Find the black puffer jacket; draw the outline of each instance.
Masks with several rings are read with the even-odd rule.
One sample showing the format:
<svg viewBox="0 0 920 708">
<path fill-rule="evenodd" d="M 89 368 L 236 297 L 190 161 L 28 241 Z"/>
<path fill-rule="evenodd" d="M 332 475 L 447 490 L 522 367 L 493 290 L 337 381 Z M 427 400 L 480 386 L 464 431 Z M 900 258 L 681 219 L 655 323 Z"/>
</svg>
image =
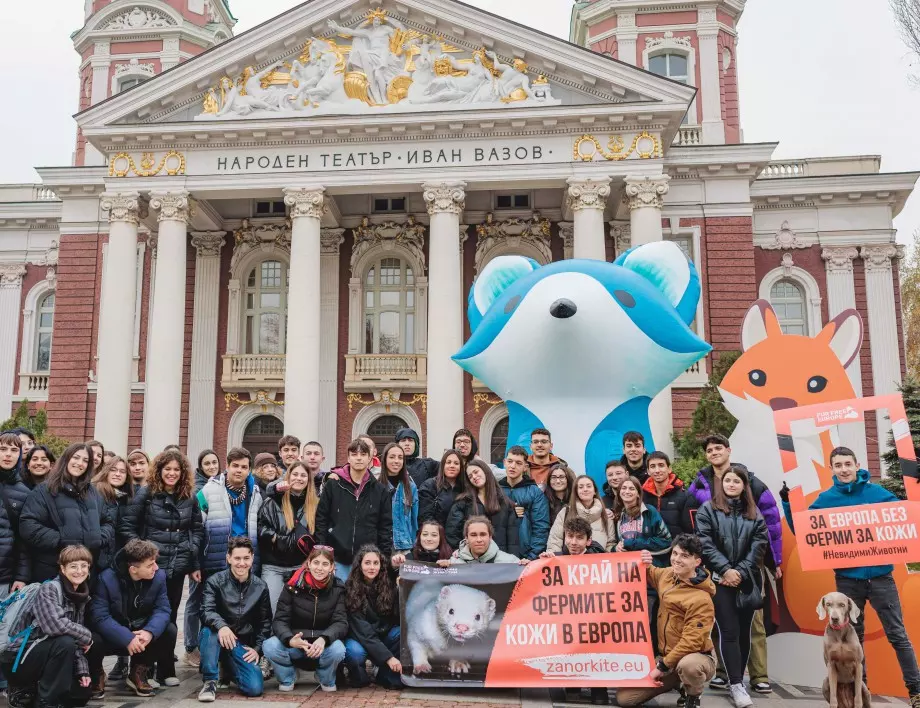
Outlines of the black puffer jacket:
<svg viewBox="0 0 920 708">
<path fill-rule="evenodd" d="M 697 499 L 686 491 L 682 482 L 675 474 L 671 473 L 662 493 L 660 494 L 653 478 L 649 477 L 643 486 L 642 501 L 648 506 L 656 508 L 667 526 L 672 538 L 676 538 L 681 533 L 694 533 L 693 518 L 698 507 Z"/>
<path fill-rule="evenodd" d="M 0 585 L 8 585 L 19 580 L 28 584 L 30 572 L 29 551 L 22 542 L 18 532 L 21 513 L 25 502 L 30 492 L 28 488 L 20 479 L 15 468 L 10 470 L 0 470 Z"/>
<path fill-rule="evenodd" d="M 438 489 L 436 478 L 431 478 L 419 486 L 419 512 L 418 519 L 420 527 L 423 521 L 434 520 L 446 527 L 448 517 L 456 496 L 461 490 L 460 484 L 456 482 L 453 487 L 446 489 Z"/>
<path fill-rule="evenodd" d="M 194 476 L 194 487 L 196 493 L 201 490 L 210 478 L 203 473 L 200 469 L 196 469 Z"/>
<path fill-rule="evenodd" d="M 375 544 L 388 559 L 392 553 L 392 506 L 391 493 L 367 471 L 360 485 L 355 485 L 351 477 L 348 465 L 327 476 L 316 513 L 315 539 L 317 544 L 333 547 L 336 562 L 350 565 L 361 546 L 367 544 Z"/>
<path fill-rule="evenodd" d="M 491 516 L 486 514 L 478 498 L 474 499 L 464 498 L 455 502 L 449 514 L 446 529 L 448 542 L 452 548 L 457 549 L 464 537 L 463 530 L 466 520 L 472 516 L 485 515 L 492 523 L 494 532 L 493 539 L 501 550 L 516 556 L 521 557 L 521 552 L 518 529 L 519 522 L 510 499 L 500 507 L 499 512 Z"/>
<path fill-rule="evenodd" d="M 438 472 L 439 464 L 436 460 L 429 458 L 419 456 L 420 450 L 420 443 L 418 434 L 410 428 L 399 429 L 394 440 L 398 443 L 401 439 L 410 438 L 415 441 L 415 449 L 412 455 L 405 456 L 405 464 L 410 476 L 419 488 L 427 480 L 436 476 Z"/>
<path fill-rule="evenodd" d="M 115 533 L 110 544 L 106 545 L 101 554 L 99 564 L 101 568 L 105 569 L 113 566 L 115 554 L 124 546 L 119 534 L 121 522 L 130 499 L 126 493 L 120 491 L 112 502 L 108 501 L 100 493 L 100 498 L 105 505 L 107 512 L 111 517 Z"/>
<path fill-rule="evenodd" d="M 296 508 L 294 529 L 288 529 L 281 505 L 283 495 L 267 496 L 260 509 L 258 519 L 259 547 L 263 566 L 267 565 L 289 567 L 301 565 L 305 559 L 303 552 L 298 549 L 297 543 L 300 538 L 311 535 L 304 514 L 305 506 L 302 504 Z"/>
<path fill-rule="evenodd" d="M 64 484 L 59 494 L 52 494 L 45 483 L 33 489 L 26 501 L 20 519 L 20 531 L 22 540 L 30 552 L 32 563 L 31 582 L 41 582 L 58 576 L 58 555 L 60 550 L 69 545 L 84 545 L 92 552 L 97 568 L 101 569 L 99 563 L 102 552 L 113 543 L 115 532 L 111 516 L 103 500 L 91 486 L 86 488 L 82 496 L 69 484 Z"/>
<path fill-rule="evenodd" d="M 646 452 L 638 469 L 633 469 L 630 467 L 628 459 L 624 453 L 621 458 L 620 463 L 625 466 L 629 475 L 638 479 L 643 486 L 648 478 L 648 452 Z"/>
<path fill-rule="evenodd" d="M 225 627 L 229 627 L 243 645 L 253 648 L 261 654 L 262 643 L 271 635 L 272 623 L 272 614 L 268 587 L 260 577 L 251 574 L 246 582 L 240 583 L 233 575 L 231 570 L 227 569 L 211 575 L 204 584 L 200 613 L 202 625 L 216 632 Z"/>
<path fill-rule="evenodd" d="M 305 577 L 309 572 L 306 568 L 296 571 L 289 582 L 285 585 L 280 596 L 272 628 L 274 634 L 286 648 L 291 638 L 298 633 L 302 633 L 304 639 L 311 641 L 322 636 L 327 647 L 337 640 L 344 640 L 348 633 L 348 619 L 345 606 L 345 590 L 342 582 L 333 576 L 325 588 L 317 590 L 305 582 Z"/>
<path fill-rule="evenodd" d="M 381 666 L 394 657 L 385 642 L 387 635 L 400 621 L 398 591 L 394 589 L 394 607 L 388 612 L 379 612 L 376 604 L 375 597 L 369 589 L 366 600 L 358 611 L 348 611 L 349 636 L 357 641 L 366 651 L 373 664 Z"/>
<path fill-rule="evenodd" d="M 142 487 L 136 494 L 124 513 L 119 528 L 119 534 L 122 545 L 135 537 L 148 540 L 156 544 L 159 550 L 158 565 L 166 572 L 168 579 L 183 576 L 200 568 L 199 551 L 203 542 L 203 531 L 202 515 L 195 496 L 179 500 L 172 495 L 161 492 L 153 493 L 149 487 Z"/>
</svg>

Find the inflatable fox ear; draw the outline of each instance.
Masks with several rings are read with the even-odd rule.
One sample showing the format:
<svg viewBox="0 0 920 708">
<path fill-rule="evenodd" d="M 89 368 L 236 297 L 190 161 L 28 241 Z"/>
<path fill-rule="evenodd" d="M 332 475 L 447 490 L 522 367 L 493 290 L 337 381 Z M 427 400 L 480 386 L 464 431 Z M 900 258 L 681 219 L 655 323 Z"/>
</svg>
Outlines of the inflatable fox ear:
<svg viewBox="0 0 920 708">
<path fill-rule="evenodd" d="M 689 325 L 695 318 L 701 290 L 696 268 L 677 245 L 668 241 L 660 241 L 637 246 L 618 257 L 614 263 L 630 270 L 643 277 L 664 294 L 665 298 L 674 306 L 682 320 Z"/>
<path fill-rule="evenodd" d="M 501 295 L 504 291 L 522 277 L 541 267 L 539 263 L 532 259 L 521 256 L 509 256 L 497 256 L 485 266 L 474 282 L 468 297 L 468 309 L 467 313 L 471 331 L 475 331 L 488 309 Z"/>
</svg>

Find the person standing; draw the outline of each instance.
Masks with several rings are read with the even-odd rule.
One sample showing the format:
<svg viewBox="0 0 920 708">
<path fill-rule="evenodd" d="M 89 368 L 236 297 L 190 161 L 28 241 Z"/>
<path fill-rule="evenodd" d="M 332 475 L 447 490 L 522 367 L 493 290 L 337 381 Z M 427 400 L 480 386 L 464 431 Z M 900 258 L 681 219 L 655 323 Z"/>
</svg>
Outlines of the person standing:
<svg viewBox="0 0 920 708">
<path fill-rule="evenodd" d="M 550 529 L 549 506 L 542 490 L 527 474 L 528 467 L 526 450 L 520 446 L 513 446 L 507 452 L 505 462 L 506 477 L 499 482 L 500 489 L 512 502 L 519 521 L 518 534 L 522 559 L 535 560 L 546 548 Z"/>
<path fill-rule="evenodd" d="M 112 518 L 104 502 L 89 482 L 93 451 L 81 442 L 68 447 L 49 474 L 48 482 L 33 489 L 26 500 L 20 518 L 20 532 L 23 543 L 29 549 L 32 566 L 29 582 L 42 582 L 56 577 L 59 571 L 58 557 L 63 547 L 79 545 L 86 547 L 92 555 L 94 565 L 97 569 L 101 555 L 114 541 L 115 532 Z"/>
<path fill-rule="evenodd" d="M 658 511 L 668 528 L 673 539 L 682 533 L 694 533 L 693 517 L 698 507 L 696 499 L 685 490 L 683 483 L 672 471 L 669 457 L 664 452 L 656 451 L 649 454 L 647 458 L 647 466 L 649 477 L 643 486 L 642 502 Z"/>
<path fill-rule="evenodd" d="M 434 478 L 428 480 L 419 486 L 419 522 L 432 520 L 444 527 L 456 497 L 463 490 L 465 470 L 465 463 L 461 454 L 455 450 L 447 450 L 442 457 L 437 474 Z"/>
<path fill-rule="evenodd" d="M 716 487 L 712 500 L 703 505 L 696 515 L 696 528 L 702 544 L 704 562 L 717 584 L 715 599 L 715 616 L 720 638 L 721 654 L 728 677 L 731 698 L 736 708 L 749 708 L 753 703 L 743 684 L 743 676 L 751 645 L 751 627 L 755 612 L 763 606 L 763 577 L 760 565 L 769 545 L 769 538 L 765 522 L 754 501 L 747 472 L 739 467 L 733 467 L 723 473 L 720 480 L 721 488 Z"/>
<path fill-rule="evenodd" d="M 395 441 L 404 451 L 406 463 L 410 475 L 418 488 L 426 481 L 435 477 L 439 470 L 437 462 L 429 457 L 420 457 L 421 449 L 419 434 L 410 428 L 403 428 L 396 432 Z"/>
<path fill-rule="evenodd" d="M 472 461 L 477 459 L 486 462 L 482 458 L 478 457 L 478 443 L 471 431 L 465 428 L 461 428 L 455 432 L 452 441 L 451 449 L 453 449 L 460 453 L 465 463 L 468 464 Z"/>
<path fill-rule="evenodd" d="M 97 440 L 92 440 L 85 443 L 86 446 L 92 450 L 93 455 L 91 459 L 92 468 L 90 477 L 91 476 L 100 470 L 104 463 L 106 452 L 103 443 Z"/>
<path fill-rule="evenodd" d="M 379 480 L 390 492 L 392 498 L 393 544 L 394 553 L 404 553 L 411 549 L 418 531 L 419 496 L 418 489 L 408 473 L 402 448 L 396 443 L 389 443 L 383 448 L 382 471 Z"/>
<path fill-rule="evenodd" d="M 199 453 L 194 479 L 195 494 L 201 490 L 208 480 L 220 474 L 220 463 L 219 458 L 214 450 L 210 449 L 206 449 Z"/>
<path fill-rule="evenodd" d="M 655 509 L 647 506 L 642 501 L 641 483 L 634 477 L 628 477 L 620 486 L 619 494 L 622 505 L 622 511 L 616 524 L 616 533 L 617 543 L 615 547 L 616 552 L 648 550 L 655 557 L 656 563 L 660 568 L 666 565 L 672 538 L 669 531 L 661 517 Z"/>
<path fill-rule="evenodd" d="M 556 553 L 561 553 L 564 546 L 565 526 L 567 519 L 582 518 L 591 526 L 592 532 L 589 538 L 600 545 L 607 552 L 611 551 L 616 540 L 615 525 L 605 512 L 605 508 L 593 479 L 585 474 L 576 479 L 574 492 L 567 507 L 561 510 L 555 518 L 548 537 L 547 550 Z"/>
<path fill-rule="evenodd" d="M 136 449 L 129 452 L 127 459 L 130 475 L 136 488 L 140 488 L 146 484 L 150 465 L 150 460 L 147 454 L 142 450 Z"/>
<path fill-rule="evenodd" d="M 574 491 L 576 476 L 568 466 L 563 466 L 553 470 L 548 477 L 548 483 L 544 491 L 548 503 L 550 519 L 555 519 L 561 511 L 567 507 Z"/>
<path fill-rule="evenodd" d="M 281 475 L 274 456 L 270 453 L 259 453 L 255 458 L 253 469 L 253 475 L 263 495 L 264 496 L 269 485 L 279 479 Z"/>
<path fill-rule="evenodd" d="M 467 519 L 473 516 L 485 516 L 492 523 L 495 542 L 502 551 L 518 556 L 521 552 L 518 534 L 518 519 L 511 500 L 503 493 L 486 463 L 479 460 L 474 460 L 466 466 L 466 483 L 463 491 L 457 497 L 448 517 L 447 538 L 451 547 L 458 548 L 464 537 L 463 530 Z"/>
<path fill-rule="evenodd" d="M 322 484 L 327 471 L 322 468 L 325 458 L 322 445 L 316 441 L 309 441 L 303 445 L 301 453 L 301 460 L 305 465 L 313 480 L 318 494 L 320 493 Z"/>
<path fill-rule="evenodd" d="M 295 462 L 299 461 L 301 450 L 301 442 L 296 436 L 290 435 L 285 435 L 278 440 L 278 457 L 280 461 L 280 467 L 285 470 Z"/>
<path fill-rule="evenodd" d="M 644 484 L 648 477 L 647 464 L 647 454 L 644 435 L 637 431 L 629 431 L 624 434 L 622 441 L 622 445 L 624 453 L 621 459 L 621 463 L 626 467 L 629 476 L 633 476 L 639 480 L 640 484 Z"/>
<path fill-rule="evenodd" d="M 25 455 L 24 462 L 19 473 L 20 479 L 30 491 L 36 486 L 46 481 L 47 477 L 56 461 L 56 456 L 45 445 L 37 445 Z"/>
<path fill-rule="evenodd" d="M 528 457 L 529 471 L 530 476 L 542 489 L 546 487 L 549 476 L 554 469 L 566 466 L 566 462 L 552 454 L 553 443 L 550 432 L 545 428 L 536 428 L 531 433 L 531 446 L 532 454 Z"/>
</svg>

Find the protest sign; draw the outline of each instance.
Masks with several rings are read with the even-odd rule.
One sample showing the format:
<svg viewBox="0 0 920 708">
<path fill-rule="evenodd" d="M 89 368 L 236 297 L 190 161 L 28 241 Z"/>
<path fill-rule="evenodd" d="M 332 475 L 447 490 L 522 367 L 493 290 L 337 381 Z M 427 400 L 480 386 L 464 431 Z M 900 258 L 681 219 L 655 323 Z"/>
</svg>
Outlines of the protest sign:
<svg viewBox="0 0 920 708">
<path fill-rule="evenodd" d="M 917 481 L 917 462 L 901 395 L 885 395 L 779 410 L 774 413 L 784 472 L 790 492 L 789 497 L 801 565 L 805 571 L 903 563 L 920 560 L 920 488 Z M 886 409 L 890 418 L 909 500 L 815 510 L 809 510 L 806 495 L 819 490 L 806 487 L 805 480 L 814 479 L 815 464 L 830 467 L 830 461 L 824 458 L 828 452 L 809 446 L 807 441 L 814 439 L 814 431 L 829 426 L 863 421 L 866 412 Z"/>
<path fill-rule="evenodd" d="M 580 687 L 653 686 L 648 674 L 655 667 L 649 627 L 645 569 L 637 552 L 599 555 L 563 556 L 536 561 L 526 566 L 511 564 L 453 565 L 446 569 L 408 561 L 400 569 L 403 681 L 409 685 L 469 685 L 491 687 Z"/>
</svg>

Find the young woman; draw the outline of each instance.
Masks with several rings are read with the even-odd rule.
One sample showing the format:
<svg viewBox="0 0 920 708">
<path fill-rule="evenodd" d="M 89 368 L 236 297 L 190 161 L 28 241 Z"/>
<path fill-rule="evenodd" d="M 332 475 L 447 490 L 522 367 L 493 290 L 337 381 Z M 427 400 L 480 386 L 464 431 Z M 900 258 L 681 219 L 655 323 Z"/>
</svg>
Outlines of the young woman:
<svg viewBox="0 0 920 708">
<path fill-rule="evenodd" d="M 557 514 L 550 531 L 547 550 L 554 553 L 562 553 L 564 541 L 564 525 L 567 518 L 581 517 L 590 523 L 592 528 L 591 540 L 596 542 L 608 552 L 613 548 L 615 536 L 615 523 L 605 514 L 605 508 L 593 479 L 586 475 L 582 475 L 575 480 L 575 492 L 572 496 L 567 507 Z"/>
<path fill-rule="evenodd" d="M 393 548 L 395 553 L 403 553 L 410 549 L 418 532 L 419 494 L 415 483 L 411 478 L 405 465 L 404 450 L 396 443 L 389 443 L 383 450 L 381 480 L 392 492 Z"/>
<path fill-rule="evenodd" d="M 96 440 L 92 440 L 85 443 L 93 452 L 92 465 L 92 474 L 94 474 L 100 470 L 105 461 L 105 449 L 103 443 Z"/>
<path fill-rule="evenodd" d="M 298 461 L 289 466 L 283 478 L 290 484 L 285 492 L 267 495 L 260 509 L 258 521 L 259 545 L 262 562 L 262 578 L 268 586 L 272 610 L 276 608 L 285 582 L 302 563 L 304 556 L 298 545 L 299 539 L 313 534 L 317 507 L 319 501 L 312 475 L 303 463 Z"/>
<path fill-rule="evenodd" d="M 206 449 L 199 454 L 195 474 L 195 491 L 198 492 L 210 478 L 220 474 L 220 461 L 215 451 L 211 449 Z"/>
<path fill-rule="evenodd" d="M 24 543 L 31 549 L 32 567 L 31 582 L 42 582 L 58 575 L 58 555 L 64 546 L 81 545 L 90 550 L 97 570 L 101 554 L 114 542 L 115 532 L 113 521 L 104 502 L 91 484 L 92 449 L 81 443 L 68 446 L 48 476 L 47 482 L 34 488 L 24 504 L 20 518 L 20 533 Z"/>
<path fill-rule="evenodd" d="M 443 455 L 437 475 L 433 478 L 426 480 L 419 488 L 419 521 L 435 520 L 442 526 L 446 525 L 448 516 L 456 497 L 463 489 L 463 475 L 465 471 L 465 463 L 460 453 L 455 450 L 447 450 Z"/>
<path fill-rule="evenodd" d="M 623 482 L 628 478 L 629 474 L 625 464 L 617 460 L 608 463 L 605 471 L 606 481 L 603 486 L 603 490 L 604 494 L 602 499 L 607 510 L 607 516 L 616 522 L 622 510 L 622 506 L 619 498 L 619 489 Z"/>
<path fill-rule="evenodd" d="M 130 452 L 127 458 L 129 469 L 129 473 L 131 476 L 136 488 L 146 485 L 150 462 L 149 458 L 143 450 L 135 449 Z"/>
<path fill-rule="evenodd" d="M 253 467 L 253 475 L 256 481 L 264 494 L 269 485 L 280 477 L 279 471 L 275 457 L 270 453 L 263 452 L 255 456 Z"/>
<path fill-rule="evenodd" d="M 418 535 L 412 548 L 409 552 L 402 554 L 394 554 L 391 560 L 392 567 L 397 568 L 407 561 L 414 561 L 430 563 L 437 563 L 441 561 L 448 562 L 453 552 L 446 539 L 446 533 L 443 527 L 434 520 L 422 522 Z"/>
<path fill-rule="evenodd" d="M 32 624 L 33 629 L 26 639 L 27 645 L 22 648 L 22 636 L 13 641 L 0 657 L 0 664 L 10 683 L 8 702 L 10 706 L 26 706 L 37 685 L 37 705 L 43 708 L 86 705 L 90 697 L 90 675 L 86 652 L 92 643 L 92 633 L 84 624 L 85 609 L 90 598 L 88 582 L 93 565 L 93 554 L 85 546 L 72 545 L 62 548 L 56 559 L 56 574 L 39 588 L 31 607 L 20 615 L 18 625 L 9 629 L 11 638 Z M 18 656 L 20 662 L 13 670 Z"/>
<path fill-rule="evenodd" d="M 622 504 L 622 511 L 615 525 L 616 537 L 618 541 L 615 547 L 616 552 L 647 550 L 652 553 L 656 566 L 665 567 L 668 563 L 668 557 L 671 540 L 670 532 L 656 509 L 646 506 L 641 499 L 641 483 L 634 477 L 630 476 L 619 486 L 619 497 Z"/>
<path fill-rule="evenodd" d="M 547 486 L 544 492 L 548 503 L 550 514 L 550 519 L 555 519 L 559 512 L 567 507 L 575 485 L 575 473 L 564 465 L 552 470 L 548 478 Z"/>
<path fill-rule="evenodd" d="M 386 688 L 402 688 L 400 677 L 402 667 L 398 657 L 400 652 L 400 631 L 399 594 L 395 583 L 383 565 L 385 561 L 379 549 L 372 545 L 361 546 L 354 560 L 351 572 L 345 584 L 345 603 L 349 621 L 349 635 L 345 642 L 346 653 L 345 662 L 352 687 L 359 688 L 369 685 L 370 681 L 366 668 L 367 658 L 378 668 L 376 683 Z"/>
<path fill-rule="evenodd" d="M 457 497 L 448 517 L 447 528 L 447 540 L 452 548 L 458 548 L 464 537 L 464 525 L 470 516 L 486 516 L 492 523 L 494 530 L 493 539 L 502 551 L 520 556 L 520 544 L 518 536 L 518 520 L 513 505 L 500 489 L 491 470 L 484 461 L 473 459 L 468 463 L 465 474 L 466 482 L 464 489 Z"/>
<path fill-rule="evenodd" d="M 717 585 L 714 602 L 716 625 L 719 631 L 722 657 L 729 680 L 731 697 L 736 708 L 747 708 L 753 704 L 743 684 L 743 675 L 750 652 L 750 632 L 754 614 L 763 604 L 763 582 L 760 566 L 769 545 L 767 526 L 754 501 L 749 477 L 746 471 L 738 467 L 731 467 L 721 475 L 721 485 L 713 486 L 713 498 L 702 506 L 696 514 L 696 527 L 703 546 L 703 561 Z"/>
<path fill-rule="evenodd" d="M 192 473 L 188 459 L 178 451 L 171 449 L 158 454 L 150 467 L 146 486 L 139 489 L 125 511 L 119 527 L 120 537 L 123 544 L 135 537 L 153 542 L 159 550 L 158 566 L 167 573 L 167 593 L 172 611 L 171 620 L 175 624 L 186 575 L 190 575 L 196 582 L 201 582 L 199 552 L 203 539 L 202 516 L 194 494 Z M 158 662 L 156 681 L 167 686 L 178 685 L 173 661 Z"/>
<path fill-rule="evenodd" d="M 20 475 L 23 482 L 30 490 L 35 488 L 35 486 L 45 482 L 49 473 L 56 460 L 55 456 L 45 445 L 40 445 L 33 448 L 25 455 L 24 462 Z"/>
<path fill-rule="evenodd" d="M 297 674 L 292 662 L 311 659 L 316 661 L 316 677 L 323 691 L 336 691 L 336 672 L 346 653 L 343 641 L 348 634 L 348 621 L 345 605 L 345 590 L 343 584 L 335 578 L 333 550 L 327 546 L 315 546 L 310 552 L 306 561 L 284 586 L 273 621 L 273 635 L 263 645 L 263 653 L 271 662 L 279 682 L 279 691 L 290 691 L 294 689 Z"/>
</svg>

